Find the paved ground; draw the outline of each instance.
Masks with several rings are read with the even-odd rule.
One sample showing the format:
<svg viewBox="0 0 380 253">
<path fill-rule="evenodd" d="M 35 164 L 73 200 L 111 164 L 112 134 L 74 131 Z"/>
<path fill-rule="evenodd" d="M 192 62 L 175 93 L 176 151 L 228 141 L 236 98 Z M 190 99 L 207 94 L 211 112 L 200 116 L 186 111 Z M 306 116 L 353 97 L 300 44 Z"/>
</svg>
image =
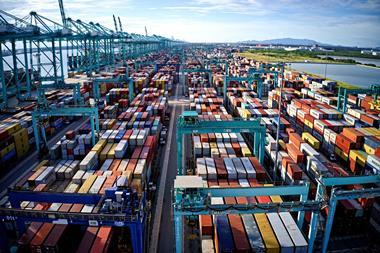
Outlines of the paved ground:
<svg viewBox="0 0 380 253">
<path fill-rule="evenodd" d="M 170 252 L 174 252 L 175 247 L 174 232 L 173 216 L 171 202 L 172 204 L 172 194 L 173 184 L 177 173 L 176 158 L 177 160 L 176 135 L 176 127 L 175 123 L 177 118 L 182 112 L 188 104 L 188 101 L 183 98 L 183 83 L 182 80 L 176 90 L 176 95 L 168 101 L 171 109 L 170 123 L 168 132 L 169 132 L 166 145 L 164 149 L 164 156 L 162 159 L 163 163 L 161 167 L 161 172 L 159 180 L 158 191 L 155 211 L 153 212 L 154 218 L 149 252 L 160 252 L 165 253 Z"/>
<path fill-rule="evenodd" d="M 19 163 L 6 175 L 0 179 L 0 197 L 6 193 L 6 189 L 14 184 L 17 180 L 23 176 L 28 172 L 36 165 L 37 165 L 39 161 L 37 151 L 35 151 L 29 155 L 25 158 Z M 63 135 L 66 131 L 79 129 L 87 120 L 85 119 L 81 119 L 70 124 L 59 131 L 55 136 L 51 138 L 48 142 L 49 147 L 55 144 Z"/>
</svg>

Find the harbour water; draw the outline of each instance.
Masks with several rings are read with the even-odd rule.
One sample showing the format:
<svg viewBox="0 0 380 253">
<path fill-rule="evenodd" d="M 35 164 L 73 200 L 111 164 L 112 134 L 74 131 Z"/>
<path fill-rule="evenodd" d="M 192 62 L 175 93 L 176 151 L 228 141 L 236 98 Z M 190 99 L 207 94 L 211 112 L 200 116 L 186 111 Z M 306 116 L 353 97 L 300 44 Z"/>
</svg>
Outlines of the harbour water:
<svg viewBox="0 0 380 253">
<path fill-rule="evenodd" d="M 294 70 L 302 71 L 322 76 L 333 80 L 345 82 L 362 88 L 367 88 L 374 84 L 380 84 L 380 69 L 376 68 L 350 64 L 329 64 L 303 63 L 291 63 L 290 67 Z"/>
<path fill-rule="evenodd" d="M 364 64 L 373 64 L 379 67 L 380 67 L 380 59 L 374 59 L 358 57 L 339 56 L 327 55 L 328 56 L 323 55 L 318 55 L 323 58 L 328 57 L 330 57 L 334 59 L 349 59 L 354 60 L 359 63 Z"/>
</svg>

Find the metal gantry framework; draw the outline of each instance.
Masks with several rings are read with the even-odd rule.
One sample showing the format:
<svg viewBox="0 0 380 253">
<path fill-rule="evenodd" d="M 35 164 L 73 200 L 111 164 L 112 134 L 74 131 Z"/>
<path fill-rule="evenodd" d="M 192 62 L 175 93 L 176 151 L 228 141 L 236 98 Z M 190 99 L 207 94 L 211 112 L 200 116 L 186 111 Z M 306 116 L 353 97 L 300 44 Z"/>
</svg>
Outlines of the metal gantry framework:
<svg viewBox="0 0 380 253">
<path fill-rule="evenodd" d="M 142 211 L 145 207 L 145 196 L 142 196 L 138 208 L 141 211 L 128 213 L 128 209 L 117 213 L 109 213 L 101 211 L 104 198 L 102 195 L 98 194 L 62 193 L 23 191 L 11 189 L 8 193 L 9 200 L 12 208 L 0 208 L 0 218 L 4 221 L 16 222 L 18 230 L 20 234 L 24 233 L 26 229 L 25 222 L 45 222 L 57 224 L 67 224 L 91 226 L 100 226 L 129 227 L 131 234 L 133 252 L 141 253 L 144 252 L 145 213 Z M 98 213 L 84 213 L 62 212 L 31 210 L 21 209 L 19 204 L 23 201 L 30 201 L 38 203 L 55 203 L 78 204 L 84 204 L 93 205 L 100 210 Z M 117 192 L 121 193 L 124 190 L 110 189 L 106 189 L 106 198 L 110 198 L 114 200 Z M 9 248 L 6 236 L 0 238 L 0 249 L 8 252 Z M 126 203 L 122 204 L 128 208 L 134 208 Z M 5 227 L 0 227 L 0 233 L 4 232 Z"/>
<path fill-rule="evenodd" d="M 115 78 L 95 78 L 93 81 L 93 96 L 95 100 L 95 101 L 99 101 L 100 97 L 100 90 L 99 86 L 104 83 L 128 83 L 128 92 L 129 102 L 131 102 L 134 98 L 135 94 L 134 93 L 134 84 L 133 79 L 124 75 L 121 75 Z"/>
<path fill-rule="evenodd" d="M 329 200 L 328 205 L 329 209 L 323 237 L 322 250 L 323 253 L 327 252 L 329 242 L 334 219 L 337 203 L 340 200 L 344 200 L 363 198 L 374 198 L 380 196 L 380 175 L 369 175 L 367 176 L 360 176 L 338 177 L 333 177 L 327 178 L 321 177 L 317 180 L 318 184 L 317 189 L 316 200 L 321 201 L 326 198 L 330 199 Z M 366 185 L 370 184 L 370 187 L 365 188 L 357 190 L 345 190 L 338 187 L 356 185 L 358 184 L 361 185 Z M 312 213 L 312 220 L 318 220 L 319 213 Z M 327 191 L 327 187 L 332 187 L 332 189 L 330 197 L 326 197 Z"/>
<path fill-rule="evenodd" d="M 193 111 L 186 111 L 177 118 L 177 130 L 176 134 L 177 148 L 177 175 L 186 175 L 185 169 L 182 165 L 183 155 L 182 147 L 183 141 L 183 135 L 190 134 L 215 133 L 250 133 L 254 135 L 254 143 L 253 144 L 255 156 L 259 159 L 260 163 L 264 163 L 265 143 L 266 130 L 265 125 L 261 125 L 261 118 L 248 121 L 237 119 L 221 121 L 204 121 L 199 118 L 197 112 Z"/>
<path fill-rule="evenodd" d="M 100 70 L 103 66 L 114 65 L 120 60 L 125 66 L 128 58 L 134 58 L 146 53 L 184 43 L 172 40 L 156 35 L 148 36 L 123 32 L 119 18 L 120 30 L 116 32 L 98 23 L 90 22 L 86 23 L 78 19 L 76 20 L 65 16 L 62 1 L 59 1 L 62 20 L 62 24 L 45 17 L 33 11 L 24 18 L 19 18 L 0 9 L 0 78 L 1 84 L 0 109 L 8 106 L 8 98 L 15 95 L 19 100 L 30 98 L 32 89 L 46 81 L 55 82 L 63 81 L 68 71 L 79 72 L 84 72 L 89 75 Z"/>
<path fill-rule="evenodd" d="M 380 84 L 376 84 L 378 85 L 373 85 L 368 89 L 351 89 L 343 88 L 339 87 L 338 90 L 337 111 L 338 110 L 344 113 L 347 111 L 347 96 L 350 94 L 369 94 L 374 96 L 374 101 L 377 101 L 378 97 L 380 94 Z"/>
<path fill-rule="evenodd" d="M 61 107 L 63 108 L 49 109 L 39 108 L 35 109 L 32 113 L 32 118 L 33 128 L 37 150 L 40 153 L 40 129 L 46 148 L 47 146 L 47 142 L 44 127 L 40 125 L 40 119 L 45 117 L 60 116 L 67 116 L 71 117 L 75 116 L 80 117 L 89 117 L 91 126 L 91 135 L 92 145 L 96 145 L 96 136 L 100 131 L 99 124 L 98 107 Z"/>
<path fill-rule="evenodd" d="M 74 105 L 84 105 L 84 100 L 81 96 L 80 89 L 80 85 L 79 83 L 71 84 L 67 84 L 63 82 L 59 82 L 58 84 L 42 84 L 37 87 L 37 95 L 38 107 L 47 109 L 49 108 L 49 104 L 46 98 L 45 91 L 49 89 L 72 89 L 73 91 L 73 99 Z"/>
<path fill-rule="evenodd" d="M 202 181 L 202 178 L 195 176 L 177 176 L 174 185 L 174 194 L 173 201 L 176 245 L 176 252 L 183 252 L 183 216 L 204 215 L 250 214 L 259 213 L 282 212 L 298 212 L 297 225 L 301 230 L 304 222 L 304 211 L 310 211 L 314 213 L 318 213 L 322 205 L 319 201 L 308 200 L 309 187 L 308 183 L 298 185 L 286 186 L 273 186 L 228 188 L 208 188 L 206 182 Z M 279 203 L 270 203 L 238 204 L 232 205 L 226 204 L 211 204 L 211 198 L 216 197 L 243 197 L 266 196 L 296 196 L 300 196 L 299 201 L 286 201 Z M 312 220 L 312 225 L 309 229 L 309 233 L 312 237 L 316 232 L 317 221 Z M 313 253 L 314 242 L 309 239 L 308 252 Z M 190 182 L 186 179 L 193 178 Z M 194 184 L 197 180 L 199 182 Z"/>
<path fill-rule="evenodd" d="M 203 68 L 183 68 L 181 72 L 185 74 L 192 73 L 203 73 L 208 74 L 208 78 L 209 86 L 211 86 L 213 82 L 212 71 L 211 69 Z"/>
</svg>

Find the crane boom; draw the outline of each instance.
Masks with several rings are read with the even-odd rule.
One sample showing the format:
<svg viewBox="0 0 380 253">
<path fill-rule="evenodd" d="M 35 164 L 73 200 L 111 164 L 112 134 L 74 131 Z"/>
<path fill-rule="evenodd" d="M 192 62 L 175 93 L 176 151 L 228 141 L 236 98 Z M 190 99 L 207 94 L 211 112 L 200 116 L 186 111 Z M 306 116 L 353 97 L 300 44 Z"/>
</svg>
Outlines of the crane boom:
<svg viewBox="0 0 380 253">
<path fill-rule="evenodd" d="M 117 24 L 116 20 L 115 15 L 113 15 L 114 24 L 116 32 L 117 34 L 118 32 Z"/>
<path fill-rule="evenodd" d="M 66 26 L 66 20 L 64 8 L 63 4 L 63 0 L 58 0 L 60 9 L 61 17 L 63 26 L 67 27 Z"/>
<path fill-rule="evenodd" d="M 145 35 L 148 36 L 147 29 L 145 25 Z"/>
<path fill-rule="evenodd" d="M 123 32 L 122 25 L 119 15 L 118 17 L 119 24 L 120 30 L 120 32 Z"/>
</svg>

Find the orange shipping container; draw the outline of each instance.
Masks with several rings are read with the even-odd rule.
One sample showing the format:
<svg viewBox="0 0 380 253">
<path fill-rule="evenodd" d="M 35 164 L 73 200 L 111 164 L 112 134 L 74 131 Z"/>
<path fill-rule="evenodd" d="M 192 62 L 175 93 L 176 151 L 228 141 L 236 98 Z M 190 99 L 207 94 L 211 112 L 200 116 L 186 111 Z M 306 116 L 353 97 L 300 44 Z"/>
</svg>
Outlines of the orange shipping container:
<svg viewBox="0 0 380 253">
<path fill-rule="evenodd" d="M 304 142 L 300 136 L 296 133 L 290 133 L 289 136 L 289 143 L 293 143 L 296 148 L 300 150 L 301 143 L 305 143 Z"/>
<path fill-rule="evenodd" d="M 297 149 L 295 145 L 291 143 L 287 144 L 286 145 L 289 156 L 293 159 L 294 162 L 298 164 L 303 162 L 304 160 L 304 154 L 298 149 Z"/>
</svg>

